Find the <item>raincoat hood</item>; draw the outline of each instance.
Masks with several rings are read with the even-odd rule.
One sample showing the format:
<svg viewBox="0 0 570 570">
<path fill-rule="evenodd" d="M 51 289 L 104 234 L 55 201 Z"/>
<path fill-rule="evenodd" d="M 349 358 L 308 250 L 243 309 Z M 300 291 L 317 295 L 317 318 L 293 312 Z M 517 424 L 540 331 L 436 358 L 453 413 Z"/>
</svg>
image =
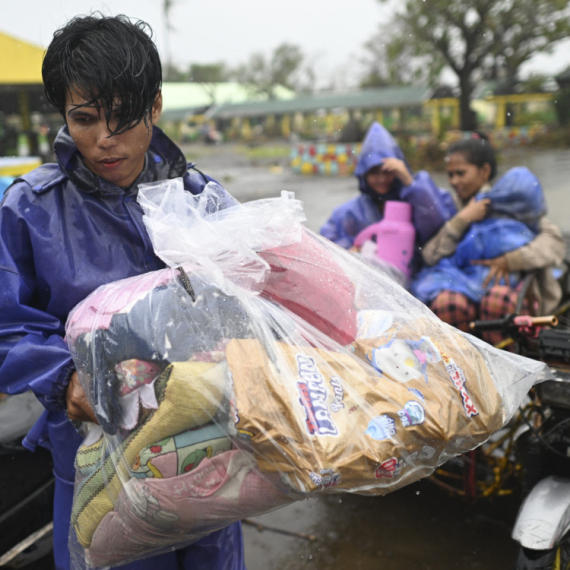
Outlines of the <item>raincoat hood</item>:
<svg viewBox="0 0 570 570">
<path fill-rule="evenodd" d="M 538 232 L 539 221 L 547 212 L 546 202 L 541 184 L 535 175 L 527 167 L 515 167 L 506 172 L 488 192 L 481 192 L 476 196 L 477 201 L 488 197 L 491 201 L 491 217 L 502 217 L 507 216 L 524 223 L 534 232 Z"/>
<path fill-rule="evenodd" d="M 184 176 L 187 169 L 187 161 L 180 150 L 163 132 L 160 128 L 153 126 L 151 143 L 145 157 L 145 164 L 141 174 L 126 191 L 119 187 L 97 176 L 87 168 L 66 126 L 60 129 L 54 143 L 54 149 L 61 172 L 65 175 L 82 190 L 88 192 L 101 192 L 105 194 L 129 193 L 131 189 L 135 192 L 138 184 L 164 179 L 170 179 Z"/>
<path fill-rule="evenodd" d="M 403 153 L 399 146 L 390 133 L 381 125 L 375 121 L 370 127 L 363 142 L 357 165 L 355 171 L 355 175 L 358 179 L 360 192 L 371 197 L 377 202 L 383 202 L 387 200 L 395 200 L 399 199 L 399 193 L 402 187 L 401 183 L 397 178 L 392 184 L 389 192 L 385 195 L 381 195 L 374 191 L 367 183 L 365 179 L 366 173 L 372 168 L 379 165 L 387 158 L 396 158 L 405 162 L 405 158 Z"/>
</svg>

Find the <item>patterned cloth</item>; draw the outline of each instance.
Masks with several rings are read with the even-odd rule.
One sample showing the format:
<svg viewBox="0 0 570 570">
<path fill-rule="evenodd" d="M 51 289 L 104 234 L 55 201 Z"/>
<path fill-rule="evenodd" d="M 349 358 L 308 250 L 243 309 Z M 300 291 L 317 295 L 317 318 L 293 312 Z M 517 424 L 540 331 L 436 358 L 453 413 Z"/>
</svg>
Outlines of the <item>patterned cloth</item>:
<svg viewBox="0 0 570 570">
<path fill-rule="evenodd" d="M 440 293 L 430 305 L 431 310 L 443 321 L 465 332 L 469 332 L 469 323 L 477 319 L 486 320 L 495 320 L 503 318 L 507 314 L 515 312 L 520 288 L 514 289 L 505 285 L 495 285 L 489 289 L 483 297 L 479 306 L 464 295 L 455 291 L 446 290 Z M 487 342 L 494 345 L 504 340 L 504 334 L 500 331 L 487 331 L 482 333 L 482 338 Z M 529 314 L 528 303 L 525 298 L 520 314 Z"/>
</svg>

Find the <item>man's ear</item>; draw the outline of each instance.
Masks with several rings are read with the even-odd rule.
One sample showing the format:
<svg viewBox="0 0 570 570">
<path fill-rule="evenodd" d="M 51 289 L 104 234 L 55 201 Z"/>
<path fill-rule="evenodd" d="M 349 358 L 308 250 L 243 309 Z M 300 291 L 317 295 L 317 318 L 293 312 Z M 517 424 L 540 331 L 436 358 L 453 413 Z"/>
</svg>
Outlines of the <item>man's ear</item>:
<svg viewBox="0 0 570 570">
<path fill-rule="evenodd" d="M 162 94 L 160 90 L 156 97 L 152 107 L 151 116 L 151 121 L 153 125 L 157 123 L 161 115 L 162 109 Z"/>
</svg>

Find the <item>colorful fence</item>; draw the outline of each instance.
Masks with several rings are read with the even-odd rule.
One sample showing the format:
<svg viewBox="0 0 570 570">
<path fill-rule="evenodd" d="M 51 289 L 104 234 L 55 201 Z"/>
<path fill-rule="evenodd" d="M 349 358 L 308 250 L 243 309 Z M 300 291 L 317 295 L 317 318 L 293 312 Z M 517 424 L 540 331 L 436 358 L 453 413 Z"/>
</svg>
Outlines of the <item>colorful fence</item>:
<svg viewBox="0 0 570 570">
<path fill-rule="evenodd" d="M 349 175 L 353 173 L 356 165 L 361 146 L 361 143 L 346 144 L 304 143 L 293 146 L 291 153 L 291 169 L 296 173 L 311 175 Z"/>
</svg>

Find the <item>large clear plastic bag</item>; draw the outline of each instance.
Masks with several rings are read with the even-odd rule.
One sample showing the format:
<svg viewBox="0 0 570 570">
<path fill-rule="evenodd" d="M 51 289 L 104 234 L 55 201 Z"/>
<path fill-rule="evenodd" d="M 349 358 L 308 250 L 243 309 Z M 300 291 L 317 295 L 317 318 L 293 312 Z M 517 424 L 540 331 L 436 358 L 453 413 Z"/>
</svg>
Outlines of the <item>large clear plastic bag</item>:
<svg viewBox="0 0 570 570">
<path fill-rule="evenodd" d="M 198 197 L 184 191 L 180 179 L 140 187 L 139 200 L 145 212 L 145 223 L 156 252 L 169 268 L 100 287 L 69 314 L 67 337 L 82 383 L 101 426 L 91 427 L 75 461 L 77 475 L 71 526 L 72 555 L 77 567 L 117 565 L 181 546 L 230 523 L 320 493 L 384 494 L 424 477 L 449 458 L 478 446 L 508 421 L 532 385 L 547 373 L 543 364 L 497 350 L 445 324 L 385 274 L 303 227 L 302 204 L 285 192 L 281 198 L 228 204 L 227 193 L 211 182 Z"/>
</svg>

